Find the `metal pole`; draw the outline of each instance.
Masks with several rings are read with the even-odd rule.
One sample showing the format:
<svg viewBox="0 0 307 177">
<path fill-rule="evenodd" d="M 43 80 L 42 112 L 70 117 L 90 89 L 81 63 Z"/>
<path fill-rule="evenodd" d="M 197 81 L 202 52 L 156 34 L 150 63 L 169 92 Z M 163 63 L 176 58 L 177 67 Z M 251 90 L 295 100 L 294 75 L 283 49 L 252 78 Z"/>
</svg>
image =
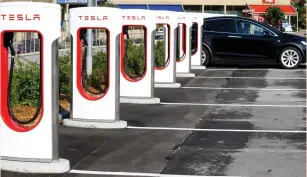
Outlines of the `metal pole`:
<svg viewBox="0 0 307 177">
<path fill-rule="evenodd" d="M 93 30 L 89 29 L 87 31 L 87 41 L 88 45 L 87 48 L 86 65 L 87 66 L 86 69 L 87 74 L 89 77 L 92 73 L 92 50 L 93 38 L 92 31 Z M 95 4 L 95 0 L 87 0 L 87 7 L 93 7 L 97 4 Z"/>
</svg>

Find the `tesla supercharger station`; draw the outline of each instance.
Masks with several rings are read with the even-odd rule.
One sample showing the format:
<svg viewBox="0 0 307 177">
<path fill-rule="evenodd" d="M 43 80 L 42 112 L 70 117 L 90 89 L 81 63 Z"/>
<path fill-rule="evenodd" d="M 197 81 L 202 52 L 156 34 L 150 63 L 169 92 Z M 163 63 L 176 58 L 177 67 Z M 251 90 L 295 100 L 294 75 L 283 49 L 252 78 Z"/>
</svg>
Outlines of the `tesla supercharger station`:
<svg viewBox="0 0 307 177">
<path fill-rule="evenodd" d="M 63 173 L 70 170 L 70 165 L 68 160 L 59 158 L 58 141 L 58 118 L 59 114 L 58 105 L 58 59 L 57 55 L 58 47 L 58 39 L 60 36 L 61 9 L 60 5 L 48 3 L 20 2 L 7 2 L 5 3 L 0 3 L 0 28 L 1 38 L 0 42 L 1 50 L 1 70 L 0 74 L 1 80 L 1 115 L 0 130 L 1 138 L 0 142 L 1 146 L 0 150 L 1 158 L 0 162 L 2 170 L 26 173 Z M 38 33 L 40 40 L 40 106 L 37 108 L 40 113 L 33 117 L 31 122 L 25 123 L 15 115 L 9 103 L 10 97 L 10 83 L 14 70 L 10 70 L 8 67 L 14 65 L 8 61 L 14 62 L 15 56 L 13 48 L 13 34 L 19 32 L 34 32 Z M 32 126 L 25 126 L 30 124 Z"/>
<path fill-rule="evenodd" d="M 127 122 L 119 120 L 119 73 L 119 60 L 120 38 L 122 26 L 122 17 L 119 9 L 103 7 L 82 7 L 70 9 L 70 33 L 72 36 L 73 43 L 72 48 L 72 66 L 73 70 L 72 79 L 72 107 L 70 119 L 64 119 L 63 124 L 67 126 L 89 128 L 123 128 L 127 127 Z M 107 39 L 106 45 L 107 67 L 108 69 L 107 74 L 108 82 L 103 93 L 99 95 L 92 95 L 87 92 L 83 86 L 82 75 L 83 68 L 82 65 L 82 57 L 84 57 L 82 49 L 82 45 L 87 43 L 84 33 L 89 29 L 94 29 L 105 30 Z M 84 52 L 88 50 L 85 49 Z"/>
<path fill-rule="evenodd" d="M 196 14 L 192 14 L 192 22 L 196 27 L 195 34 L 196 32 L 195 39 L 191 38 L 193 39 L 191 40 L 195 42 L 194 47 L 196 47 L 191 50 L 191 68 L 194 69 L 204 69 L 207 67 L 203 66 L 202 65 L 202 60 L 201 62 L 202 56 L 202 38 L 203 34 L 202 30 L 203 22 L 203 16 L 201 15 Z"/>
<path fill-rule="evenodd" d="M 191 73 L 191 37 L 192 19 L 192 15 L 188 13 L 181 12 L 177 12 L 177 20 L 178 26 L 177 35 L 178 43 L 176 47 L 177 47 L 177 51 L 176 70 L 176 76 L 179 77 L 195 77 L 195 73 Z"/>
<path fill-rule="evenodd" d="M 143 27 L 144 31 L 144 60 L 145 66 L 144 71 L 142 76 L 137 78 L 133 78 L 126 73 L 125 66 L 125 60 L 127 56 L 125 53 L 126 48 L 124 38 L 124 33 L 122 33 L 121 38 L 121 61 L 120 72 L 121 70 L 120 79 L 120 102 L 123 103 L 148 104 L 160 104 L 160 99 L 154 97 L 154 48 L 154 44 L 156 24 L 156 20 L 154 12 L 146 10 L 130 9 L 128 10 L 122 10 L 121 15 L 122 13 L 123 30 L 126 26 L 133 27 Z"/>
<path fill-rule="evenodd" d="M 175 37 L 177 29 L 178 29 L 177 16 L 174 12 L 166 11 L 153 11 L 155 12 L 156 20 L 157 25 L 163 25 L 164 32 L 163 33 L 164 37 L 163 37 L 165 49 L 165 61 L 164 65 L 160 67 L 156 66 L 155 67 L 155 87 L 159 88 L 178 88 L 182 87 L 180 83 L 176 83 L 176 42 Z"/>
</svg>

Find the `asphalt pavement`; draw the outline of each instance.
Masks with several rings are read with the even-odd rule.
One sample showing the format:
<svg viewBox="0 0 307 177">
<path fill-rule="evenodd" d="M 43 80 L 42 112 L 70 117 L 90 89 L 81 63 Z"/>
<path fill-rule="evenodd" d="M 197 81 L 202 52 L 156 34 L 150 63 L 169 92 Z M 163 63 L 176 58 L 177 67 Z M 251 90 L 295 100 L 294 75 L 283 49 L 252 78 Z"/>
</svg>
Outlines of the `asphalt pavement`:
<svg viewBox="0 0 307 177">
<path fill-rule="evenodd" d="M 7 172 L 2 172 L 2 177 L 48 177 L 87 177 L 128 176 L 158 176 L 162 174 L 185 175 L 220 176 L 278 177 L 306 177 L 306 68 L 304 67 L 294 70 L 284 70 L 277 67 L 253 67 L 242 66 L 237 68 L 233 67 L 216 66 L 203 70 L 192 70 L 196 74 L 196 78 L 177 78 L 178 82 L 182 83 L 183 88 L 175 89 L 160 88 L 155 90 L 155 97 L 161 98 L 162 104 L 158 105 L 145 105 L 121 104 L 120 111 L 121 119 L 128 121 L 129 128 L 120 130 L 101 130 L 72 128 L 60 126 L 60 157 L 70 160 L 72 171 L 66 174 L 58 175 L 47 174 L 43 175 L 33 174 L 22 174 Z"/>
</svg>

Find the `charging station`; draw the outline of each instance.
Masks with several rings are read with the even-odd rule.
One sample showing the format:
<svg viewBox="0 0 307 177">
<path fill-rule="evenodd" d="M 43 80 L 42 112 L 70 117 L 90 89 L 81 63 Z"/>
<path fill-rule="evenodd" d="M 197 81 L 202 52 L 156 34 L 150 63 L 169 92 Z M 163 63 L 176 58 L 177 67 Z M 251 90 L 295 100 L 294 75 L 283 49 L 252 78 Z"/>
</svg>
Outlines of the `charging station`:
<svg viewBox="0 0 307 177">
<path fill-rule="evenodd" d="M 121 47 L 120 78 L 120 102 L 123 103 L 148 104 L 160 104 L 160 99 L 154 97 L 154 57 L 155 59 L 154 50 L 154 41 L 155 37 L 156 21 L 155 14 L 151 11 L 146 10 L 130 9 L 122 10 L 122 28 L 133 27 L 142 27 L 144 31 L 144 70 L 141 76 L 133 77 L 127 74 L 127 69 L 124 64 L 127 63 L 128 55 L 128 49 L 125 44 L 124 33 L 124 29 L 121 36 Z M 131 44 L 134 45 L 142 45 L 140 44 Z"/>
<path fill-rule="evenodd" d="M 160 88 L 180 88 L 181 84 L 180 83 L 176 83 L 176 50 L 176 42 L 175 37 L 177 29 L 178 29 L 177 16 L 174 12 L 164 11 L 154 11 L 155 13 L 157 25 L 162 25 L 163 27 L 163 37 L 165 49 L 164 53 L 165 57 L 164 56 L 165 61 L 163 66 L 159 66 L 155 65 L 155 87 Z"/>
<path fill-rule="evenodd" d="M 179 77 L 195 77 L 195 73 L 191 73 L 191 37 L 192 19 L 192 15 L 189 14 L 184 12 L 177 12 L 177 21 L 178 25 L 177 36 L 177 48 L 176 53 L 177 51 L 176 66 L 176 76 Z"/>
<path fill-rule="evenodd" d="M 0 30 L 1 38 L 0 42 L 1 50 L 1 70 L 0 74 L 1 80 L 1 113 L 0 130 L 1 138 L 0 142 L 1 146 L 0 150 L 1 158 L 0 162 L 1 166 L 1 170 L 24 173 L 64 173 L 70 171 L 70 164 L 68 160 L 59 158 L 58 141 L 58 119 L 59 115 L 58 100 L 58 58 L 57 54 L 58 50 L 58 39 L 60 36 L 61 9 L 60 5 L 48 3 L 24 2 L 6 2 L 0 4 Z M 40 70 L 40 92 L 39 101 L 35 115 L 29 121 L 21 120 L 14 112 L 11 103 L 11 92 L 12 88 L 15 59 L 15 50 L 13 46 L 14 35 L 24 32 L 36 32 L 40 41 L 40 62 L 39 66 Z"/>
<path fill-rule="evenodd" d="M 72 46 L 72 91 L 71 112 L 70 119 L 64 119 L 62 123 L 66 126 L 89 128 L 123 128 L 127 127 L 127 122 L 119 120 L 119 75 L 119 57 L 120 39 L 122 24 L 122 17 L 119 9 L 103 7 L 82 7 L 70 9 L 70 32 L 72 36 L 73 45 Z M 87 50 L 86 46 L 88 45 L 86 34 L 89 29 L 105 30 L 106 34 L 106 41 L 105 50 L 106 62 L 106 84 L 103 91 L 96 95 L 85 88 L 83 71 L 85 70 L 84 63 L 85 53 Z M 83 45 L 85 46 L 83 51 Z"/>
<path fill-rule="evenodd" d="M 203 22 L 203 16 L 198 14 L 193 14 L 192 21 L 193 24 L 191 25 L 195 26 L 195 29 L 197 30 L 192 31 L 192 41 L 191 60 L 191 68 L 194 69 L 206 69 L 206 66 L 202 66 L 202 38 L 203 34 L 202 30 Z"/>
</svg>

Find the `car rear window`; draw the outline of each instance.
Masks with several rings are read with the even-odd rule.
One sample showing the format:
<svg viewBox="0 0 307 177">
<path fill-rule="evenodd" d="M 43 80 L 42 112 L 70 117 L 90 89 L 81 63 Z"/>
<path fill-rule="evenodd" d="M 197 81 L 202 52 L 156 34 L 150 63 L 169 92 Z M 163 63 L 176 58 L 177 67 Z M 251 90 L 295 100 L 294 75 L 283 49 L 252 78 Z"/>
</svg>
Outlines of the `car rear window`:
<svg viewBox="0 0 307 177">
<path fill-rule="evenodd" d="M 234 33 L 235 31 L 235 29 L 234 20 L 230 19 L 215 19 L 217 20 L 213 20 L 205 21 L 204 25 L 204 29 L 205 31 L 216 32 L 225 32 Z"/>
</svg>

